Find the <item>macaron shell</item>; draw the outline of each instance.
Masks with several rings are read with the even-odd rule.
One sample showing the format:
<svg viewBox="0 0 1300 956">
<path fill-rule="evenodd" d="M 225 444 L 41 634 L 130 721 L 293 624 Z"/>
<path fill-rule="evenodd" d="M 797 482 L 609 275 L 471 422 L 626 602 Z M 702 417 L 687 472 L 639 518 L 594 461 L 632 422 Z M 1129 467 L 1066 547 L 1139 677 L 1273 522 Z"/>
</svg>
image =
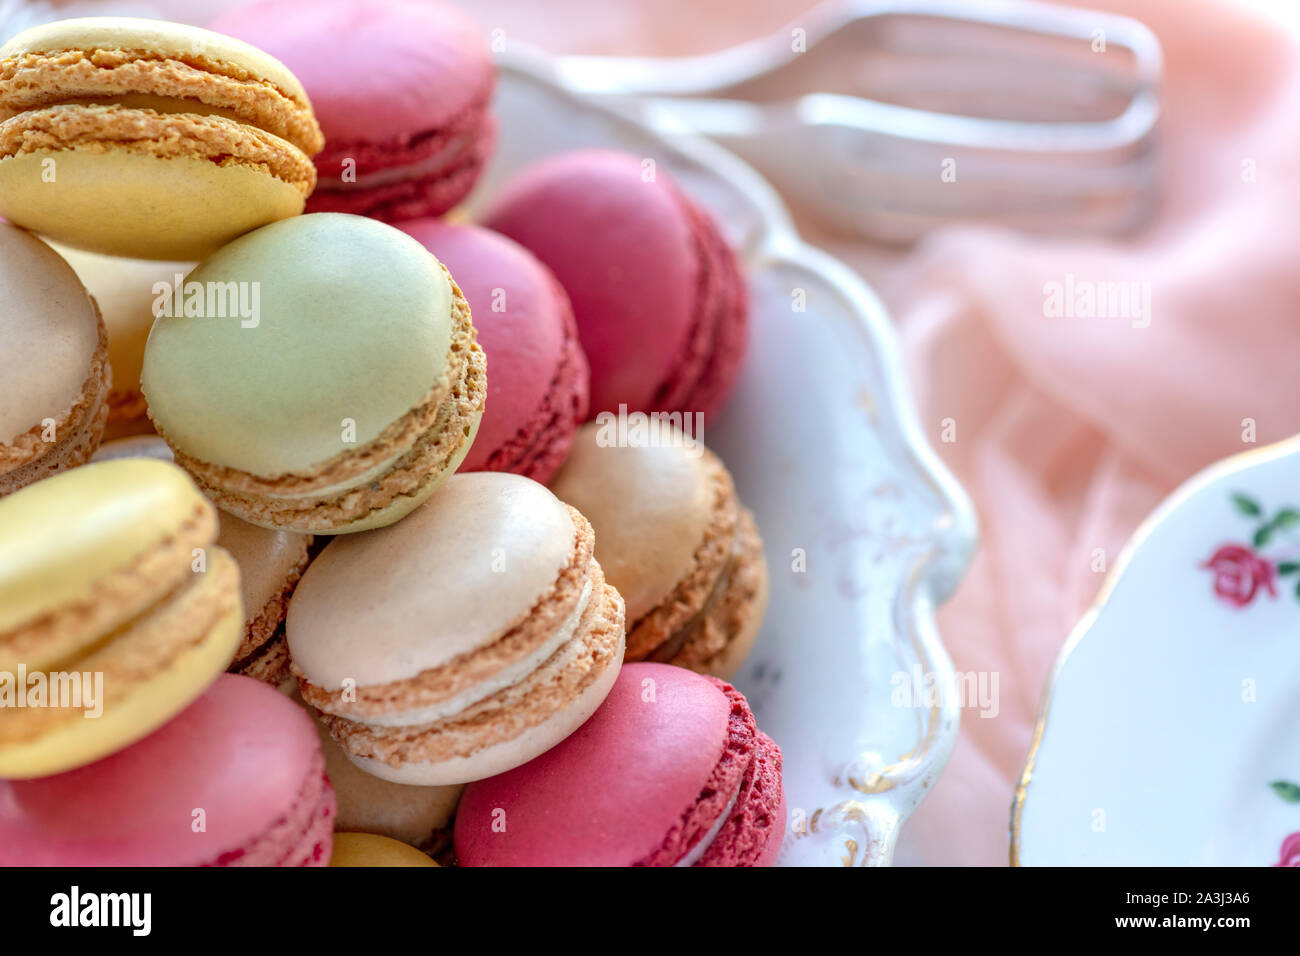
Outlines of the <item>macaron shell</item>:
<svg viewBox="0 0 1300 956">
<path fill-rule="evenodd" d="M 154 286 L 164 282 L 169 289 L 193 269 L 194 262 L 179 261 L 127 259 L 93 253 L 58 243 L 50 243 L 72 268 L 98 304 L 109 334 L 109 357 L 112 370 L 114 393 L 139 395 L 141 370 L 145 345 L 154 320 L 154 307 L 159 298 Z"/>
<path fill-rule="evenodd" d="M 89 597 L 96 582 L 106 574 L 126 566 L 171 535 L 199 509 L 212 508 L 183 471 L 172 464 L 146 459 L 128 459 L 86 465 L 38 483 L 0 500 L 0 634 L 53 609 Z"/>
<path fill-rule="evenodd" d="M 467 786 L 457 816 L 455 836 L 457 857 L 463 865 L 549 865 L 626 866 L 653 854 L 698 798 L 722 753 L 728 730 L 729 700 L 710 680 L 683 669 L 657 664 L 626 664 L 604 703 L 587 722 L 560 744 L 519 768 Z M 492 824 L 504 812 L 504 832 Z"/>
<path fill-rule="evenodd" d="M 246 40 L 283 62 L 309 91 L 317 117 L 330 143 L 379 142 L 409 138 L 444 127 L 485 96 L 491 86 L 494 68 L 484 35 L 467 15 L 447 4 L 359 0 L 323 4 L 307 0 L 272 0 L 238 7 L 222 13 L 210 25 L 213 30 Z"/>
<path fill-rule="evenodd" d="M 441 665 L 496 640 L 525 615 L 550 588 L 572 557 L 575 531 L 567 510 L 546 488 L 520 476 L 497 473 L 452 476 L 432 500 L 400 522 L 363 537 L 353 536 L 333 540 L 308 568 L 290 604 L 286 634 L 297 671 L 318 686 L 334 690 L 350 678 L 359 686 L 386 684 Z"/>
<path fill-rule="evenodd" d="M 308 540 L 306 536 L 284 531 L 266 529 L 251 525 L 232 515 L 221 513 L 217 544 L 230 552 L 240 567 L 241 596 L 247 617 L 253 617 L 273 599 L 280 595 L 287 581 L 306 560 Z"/>
<path fill-rule="evenodd" d="M 360 217 L 318 213 L 270 225 L 232 243 L 194 269 L 189 282 L 244 282 L 261 291 L 257 324 L 246 328 L 238 315 L 227 318 L 161 317 L 155 324 L 146 349 L 142 378 L 151 416 L 170 444 L 203 461 L 266 477 L 309 469 L 369 442 L 425 399 L 445 367 L 451 340 L 451 286 L 444 269 L 419 243 L 394 228 Z M 209 360 L 216 350 L 226 357 L 221 364 Z"/>
<path fill-rule="evenodd" d="M 349 759 L 361 770 L 394 783 L 424 786 L 444 786 L 479 780 L 509 771 L 549 751 L 583 726 L 607 697 L 619 674 L 623 648 L 620 640 L 614 663 L 604 668 L 576 697 L 566 701 L 548 718 L 503 742 L 480 749 L 468 756 L 451 758 L 432 763 L 411 762 L 395 768 L 380 760 L 348 754 Z"/>
<path fill-rule="evenodd" d="M 365 833 L 340 832 L 335 835 L 333 841 L 333 850 L 329 866 L 334 867 L 438 867 L 437 863 L 415 848 L 388 837 Z"/>
<path fill-rule="evenodd" d="M 493 455 L 533 422 L 537 409 L 545 403 L 564 356 L 567 301 L 554 276 L 524 248 L 503 236 L 478 227 L 449 225 L 431 218 L 404 223 L 400 227 L 433 253 L 450 270 L 470 304 L 479 338 L 489 362 L 488 400 L 480 432 L 462 467 L 467 471 L 483 470 Z"/>
<path fill-rule="evenodd" d="M 283 64 L 252 45 L 214 31 L 168 21 L 126 17 L 83 17 L 57 20 L 31 28 L 9 39 L 0 49 L 0 60 L 28 53 L 55 53 L 65 50 L 126 50 L 161 56 L 175 55 L 183 59 L 200 55 L 212 61 L 229 64 L 275 86 L 292 97 L 305 100 L 306 95 L 300 83 Z"/>
<path fill-rule="evenodd" d="M 650 410 L 660 386 L 685 349 L 693 329 L 700 272 L 691 222 L 662 169 L 652 173 L 640 158 L 613 151 L 587 150 L 553 156 L 528 168 L 502 188 L 483 223 L 521 243 L 553 271 L 569 295 L 591 371 L 591 412 L 616 411 L 621 402 L 633 410 Z"/>
<path fill-rule="evenodd" d="M 709 527 L 715 504 L 708 473 L 703 467 L 702 446 L 644 445 L 618 445 L 615 426 L 592 422 L 578 430 L 569 458 L 551 484 L 552 492 L 587 516 L 596 532 L 596 555 L 611 582 L 626 599 L 629 626 L 663 602 L 695 566 L 695 553 Z"/>
<path fill-rule="evenodd" d="M 6 223 L 0 223 L 0 337 L 4 344 L 0 351 L 0 444 L 8 444 L 46 419 L 59 420 L 69 411 L 80 394 L 98 344 L 98 319 L 93 305 L 77 275 L 58 254 L 30 233 Z"/>
<path fill-rule="evenodd" d="M 0 864 L 162 866 L 212 864 L 224 855 L 256 843 L 294 810 L 311 772 L 319 772 L 319 746 L 309 718 L 297 706 L 275 690 L 248 678 L 223 674 L 207 692 L 166 725 L 130 747 L 70 773 L 21 782 L 0 782 Z"/>
<path fill-rule="evenodd" d="M 303 190 L 250 165 L 218 165 L 207 158 L 163 158 L 122 150 L 67 149 L 27 151 L 0 161 L 0 214 L 33 230 L 86 250 L 131 257 L 169 260 L 201 258 L 249 230 L 303 212 Z M 52 168 L 57 176 L 57 190 L 41 178 Z"/>
</svg>

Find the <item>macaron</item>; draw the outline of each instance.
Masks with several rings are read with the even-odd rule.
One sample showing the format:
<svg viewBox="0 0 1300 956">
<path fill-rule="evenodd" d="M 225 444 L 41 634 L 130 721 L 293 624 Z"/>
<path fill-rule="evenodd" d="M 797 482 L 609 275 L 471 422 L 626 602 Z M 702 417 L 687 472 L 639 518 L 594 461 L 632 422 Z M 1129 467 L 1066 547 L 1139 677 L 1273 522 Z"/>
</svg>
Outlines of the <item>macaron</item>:
<svg viewBox="0 0 1300 956">
<path fill-rule="evenodd" d="M 0 221 L 0 385 L 0 497 L 51 474 L 85 462 L 101 441 L 109 412 L 108 397 L 111 381 L 106 330 L 95 303 L 71 268 L 52 249 L 26 231 Z"/>
<path fill-rule="evenodd" d="M 557 496 L 589 517 L 596 534 L 598 560 L 627 603 L 627 660 L 650 659 L 724 677 L 732 676 L 752 648 L 763 619 L 768 597 L 768 572 L 754 515 L 740 503 L 730 474 L 721 460 L 697 439 L 665 426 L 654 442 L 620 441 L 616 426 L 588 423 L 578 433 L 571 456 L 551 486 Z"/>
<path fill-rule="evenodd" d="M 420 219 L 399 225 L 434 254 L 451 271 L 470 304 L 480 342 L 491 366 L 487 403 L 479 433 L 460 471 L 510 471 L 547 484 L 567 456 L 578 423 L 586 417 L 589 374 L 567 295 L 551 272 L 524 248 L 495 232 L 469 225 L 449 225 L 433 219 Z"/>
<path fill-rule="evenodd" d="M 594 540 L 588 521 L 533 480 L 506 473 L 484 472 L 453 476 L 435 496 L 400 523 L 368 535 L 334 539 L 310 565 L 290 603 L 287 630 L 292 666 L 305 702 L 322 711 L 322 722 L 357 767 L 392 782 L 425 785 L 465 783 L 520 765 L 560 741 L 591 715 L 612 686 L 623 656 L 623 601 L 593 558 Z"/>
<path fill-rule="evenodd" d="M 748 340 L 749 311 L 746 286 L 739 261 L 710 214 L 686 196 L 654 160 L 610 150 L 584 150 L 551 156 L 524 169 L 501 189 L 483 223 L 524 245 L 554 272 L 570 297 L 591 374 L 590 415 L 620 410 L 700 413 L 707 421 L 719 410 L 737 378 Z"/>
<path fill-rule="evenodd" d="M 108 394 L 108 422 L 105 434 L 110 438 L 152 432 L 140 386 L 140 376 L 145 344 L 155 316 L 154 309 L 160 300 L 162 285 L 170 289 L 194 267 L 192 262 L 128 259 L 88 252 L 59 243 L 50 244 L 66 260 L 98 304 L 107 330 L 109 362 L 112 374 L 112 387 Z"/>
<path fill-rule="evenodd" d="M 315 720 L 325 760 L 326 772 L 334 788 L 338 809 L 335 825 L 337 830 L 373 834 L 409 844 L 426 852 L 437 852 L 450 845 L 451 835 L 450 827 L 463 787 L 459 785 L 441 786 L 416 786 L 391 782 L 366 772 L 353 764 L 319 720 Z"/>
<path fill-rule="evenodd" d="M 387 837 L 366 833 L 340 832 L 334 836 L 332 853 L 329 866 L 334 867 L 438 867 L 437 863 L 416 848 Z"/>
<path fill-rule="evenodd" d="M 358 213 L 391 222 L 443 214 L 469 193 L 492 152 L 497 130 L 490 108 L 496 73 L 486 37 L 466 14 L 445 3 L 384 0 L 340 0 L 324 4 L 307 0 L 269 0 L 225 11 L 211 24 L 212 28 L 247 41 L 279 58 L 299 77 L 310 96 L 326 137 L 326 148 L 315 158 L 319 185 L 308 201 L 308 211 Z"/>
<path fill-rule="evenodd" d="M 242 604 L 245 616 L 243 638 L 228 669 L 279 687 L 291 678 L 288 668 L 288 650 L 283 638 L 288 601 L 308 562 L 312 536 L 258 527 L 228 514 L 220 513 L 217 545 L 230 553 L 239 568 Z M 124 458 L 149 458 L 170 462 L 174 459 L 170 448 L 157 435 L 139 435 L 113 440 L 102 445 L 91 459 L 97 461 Z"/>
<path fill-rule="evenodd" d="M 82 768 L 36 780 L 0 781 L 0 865 L 54 866 L 327 866 L 332 846 L 334 799 L 311 721 L 298 705 L 260 682 L 236 675 L 221 675 L 206 692 L 165 725 L 129 747 Z"/>
<path fill-rule="evenodd" d="M 27 29 L 0 47 L 0 216 L 71 245 L 113 255 L 174 260 L 198 259 L 250 229 L 301 213 L 317 178 L 311 158 L 324 144 L 304 88 L 280 62 L 241 41 L 190 26 L 147 19 L 98 17 L 61 20 Z"/>
<path fill-rule="evenodd" d="M 238 569 L 228 552 L 216 545 L 217 521 L 215 510 L 179 467 L 150 459 L 126 459 L 85 465 L 40 482 L 0 500 L 0 703 L 0 776 L 18 779 L 52 774 L 82 766 L 141 739 L 193 702 L 229 664 L 244 632 Z"/>
<path fill-rule="evenodd" d="M 486 369 L 465 298 L 439 261 L 407 234 L 372 219 L 338 214 L 311 214 L 266 226 L 236 240 L 202 262 L 188 277 L 184 287 L 195 292 L 194 309 L 174 307 L 155 321 L 145 349 L 141 383 L 154 425 L 201 488 L 223 510 L 256 525 L 303 533 L 348 533 L 392 524 L 417 507 L 460 465 L 475 438 L 486 397 Z M 197 299 L 215 290 L 229 290 L 218 315 Z"/>
<path fill-rule="evenodd" d="M 461 866 L 770 866 L 777 856 L 785 831 L 785 803 L 781 777 L 782 759 L 779 747 L 759 729 L 745 698 L 729 684 L 679 668 L 651 663 L 626 664 L 608 697 L 589 721 L 557 746 L 517 769 L 466 786 L 455 824 L 455 850 Z"/>
</svg>

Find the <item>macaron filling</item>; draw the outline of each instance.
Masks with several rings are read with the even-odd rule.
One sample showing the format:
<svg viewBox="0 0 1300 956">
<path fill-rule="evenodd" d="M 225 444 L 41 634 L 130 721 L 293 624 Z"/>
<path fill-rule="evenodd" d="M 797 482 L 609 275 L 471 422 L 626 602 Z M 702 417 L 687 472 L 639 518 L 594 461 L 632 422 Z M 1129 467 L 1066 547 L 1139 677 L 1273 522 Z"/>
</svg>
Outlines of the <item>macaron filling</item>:
<svg viewBox="0 0 1300 956">
<path fill-rule="evenodd" d="M 321 150 L 324 140 L 305 96 L 299 91 L 286 90 L 236 64 L 194 53 L 95 48 L 23 53 L 0 60 L 0 111 L 11 114 L 58 105 L 108 105 L 114 103 L 169 113 L 219 114 L 256 127 L 285 140 L 312 156 Z"/>
<path fill-rule="evenodd" d="M 726 805 L 709 829 L 690 851 L 672 866 L 676 867 L 691 867 L 696 865 L 704 856 L 713 844 L 735 806 L 740 793 L 740 785 L 738 782 L 736 792 L 732 794 Z"/>
<path fill-rule="evenodd" d="M 354 763 L 373 774 L 397 782 L 430 784 L 464 782 L 524 762 L 579 725 L 602 700 L 617 673 L 623 650 L 623 603 L 617 592 L 605 583 L 603 572 L 594 558 L 594 536 L 587 521 L 574 509 L 555 503 L 566 510 L 573 525 L 574 543 L 571 559 L 554 584 L 535 606 L 495 641 L 442 665 L 385 685 L 356 687 L 354 701 L 344 701 L 338 689 L 317 687 L 295 661 L 293 666 L 304 700 L 323 711 L 321 721 Z"/>
<path fill-rule="evenodd" d="M 373 725 L 395 727 L 434 723 L 461 713 L 473 705 L 519 682 L 531 674 L 573 639 L 590 601 L 593 583 L 589 579 L 585 582 L 577 604 L 551 637 L 526 656 L 498 671 L 494 675 L 443 701 L 417 709 L 366 716 L 348 713 L 338 714 L 348 719 L 365 722 Z"/>
<path fill-rule="evenodd" d="M 76 106 L 59 105 L 20 113 L 0 124 L 0 161 L 22 154 L 78 149 L 102 151 L 108 148 L 160 159 L 205 159 L 221 167 L 252 166 L 297 189 L 305 198 L 315 185 L 315 168 L 306 154 L 270 133 L 217 116 L 189 113 L 165 114 L 113 105 Z"/>
</svg>

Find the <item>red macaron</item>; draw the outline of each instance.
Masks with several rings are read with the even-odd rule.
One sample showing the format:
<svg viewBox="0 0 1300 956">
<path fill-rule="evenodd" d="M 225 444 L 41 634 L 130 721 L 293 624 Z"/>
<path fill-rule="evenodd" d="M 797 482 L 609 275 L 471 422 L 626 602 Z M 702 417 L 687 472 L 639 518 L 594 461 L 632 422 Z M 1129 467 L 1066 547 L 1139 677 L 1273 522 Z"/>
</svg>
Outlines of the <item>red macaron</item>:
<svg viewBox="0 0 1300 956">
<path fill-rule="evenodd" d="M 522 246 L 490 230 L 466 225 L 448 225 L 432 218 L 400 223 L 399 227 L 422 243 L 447 267 L 470 304 L 472 319 L 488 361 L 487 403 L 478 433 L 460 471 L 509 471 L 547 484 L 565 461 L 588 405 L 588 371 L 567 294 L 550 271 Z"/>
<path fill-rule="evenodd" d="M 316 189 L 307 202 L 307 212 L 341 212 L 365 215 L 391 222 L 446 212 L 468 194 L 491 153 L 497 129 L 490 108 L 496 73 L 486 39 L 473 21 L 454 7 L 435 2 L 417 3 L 402 0 L 264 0 L 222 13 L 209 28 L 249 42 L 282 61 L 304 85 L 326 138 L 326 148 L 314 158 L 319 176 Z"/>
<path fill-rule="evenodd" d="M 747 345 L 749 318 L 747 290 L 740 264 L 709 213 L 689 199 L 652 160 L 610 150 L 585 150 L 556 155 L 530 166 L 506 184 L 492 205 L 484 223 L 524 245 L 554 272 L 569 295 L 591 371 L 591 416 L 626 405 L 632 411 L 701 412 L 707 420 L 721 408 L 737 377 Z"/>
<path fill-rule="evenodd" d="M 669 665 L 635 662 L 624 666 L 612 690 L 595 714 L 567 739 L 523 766 L 465 787 L 455 823 L 455 848 L 459 864 L 473 866 L 770 866 L 775 860 L 785 832 L 785 802 L 782 787 L 780 749 L 758 727 L 743 695 L 723 681 Z"/>
</svg>

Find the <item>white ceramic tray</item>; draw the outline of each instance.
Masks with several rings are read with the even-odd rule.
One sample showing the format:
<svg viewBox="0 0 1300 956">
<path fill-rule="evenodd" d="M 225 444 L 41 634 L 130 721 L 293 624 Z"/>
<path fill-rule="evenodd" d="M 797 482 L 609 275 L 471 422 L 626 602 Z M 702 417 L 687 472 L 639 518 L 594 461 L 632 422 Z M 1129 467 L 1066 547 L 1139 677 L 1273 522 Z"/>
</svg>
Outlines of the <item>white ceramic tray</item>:
<svg viewBox="0 0 1300 956">
<path fill-rule="evenodd" d="M 1012 811 L 1012 863 L 1028 865 L 1273 865 L 1283 860 L 1300 867 L 1300 438 L 1228 458 L 1193 478 L 1170 497 L 1140 528 L 1115 566 L 1096 603 L 1070 635 L 1043 698 L 1040 717 Z"/>
<path fill-rule="evenodd" d="M 884 865 L 890 861 L 899 827 L 940 773 L 959 729 L 951 664 L 934 628 L 933 608 L 947 596 L 965 569 L 976 536 L 973 509 L 921 437 L 904 385 L 897 346 L 887 317 L 875 295 L 845 266 L 800 241 L 775 193 L 754 171 L 725 151 L 688 133 L 671 116 L 642 107 L 635 116 L 618 114 L 568 93 L 555 81 L 547 58 L 515 48 L 503 58 L 497 105 L 503 137 L 491 168 L 469 203 L 471 215 L 513 171 L 545 155 L 575 148 L 606 145 L 652 159 L 718 217 L 747 263 L 754 309 L 751 347 L 736 393 L 704 440 L 726 460 L 763 533 L 773 583 L 768 615 L 756 649 L 735 681 L 755 708 L 760 726 L 782 746 L 790 820 L 781 862 L 794 865 Z M 920 673 L 940 692 L 899 704 L 900 676 Z"/>
<path fill-rule="evenodd" d="M 923 439 L 904 386 L 898 349 L 888 319 L 875 295 L 844 265 L 801 242 L 775 193 L 754 171 L 724 150 L 685 131 L 668 115 L 648 110 L 637 116 L 616 113 L 564 91 L 546 57 L 513 44 L 504 55 L 496 103 L 502 135 L 493 164 L 466 206 L 472 215 L 508 175 L 546 154 L 589 146 L 617 147 L 654 160 L 718 217 L 748 266 L 754 312 L 751 349 L 736 392 L 718 422 L 703 436 L 733 470 L 742 498 L 756 513 L 771 570 L 771 599 L 763 633 L 736 683 L 748 697 L 763 728 L 783 747 L 785 783 L 791 816 L 781 862 L 794 865 L 888 865 L 901 824 L 938 777 L 955 741 L 959 723 L 952 666 L 935 630 L 933 608 L 950 594 L 966 567 L 977 536 L 972 507 Z M 922 685 L 910 700 L 899 701 L 902 677 Z"/>
</svg>

